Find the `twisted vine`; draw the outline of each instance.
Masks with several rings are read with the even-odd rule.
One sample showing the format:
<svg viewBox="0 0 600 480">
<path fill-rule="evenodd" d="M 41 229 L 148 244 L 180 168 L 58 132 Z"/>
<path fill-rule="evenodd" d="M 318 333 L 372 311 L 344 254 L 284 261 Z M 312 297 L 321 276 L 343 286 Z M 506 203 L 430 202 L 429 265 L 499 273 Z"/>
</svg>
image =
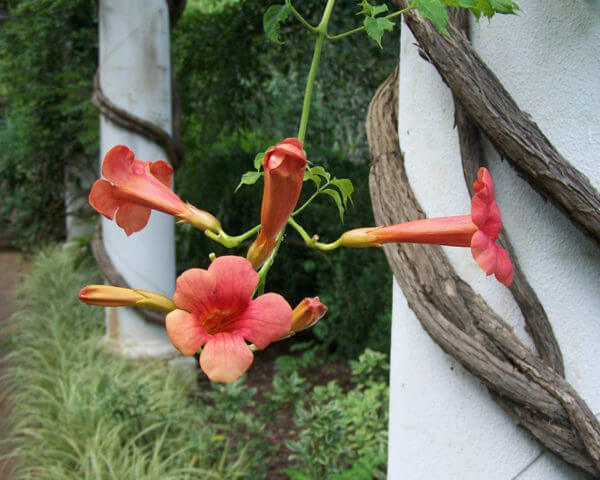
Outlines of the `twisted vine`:
<svg viewBox="0 0 600 480">
<path fill-rule="evenodd" d="M 404 293 L 409 305 L 430 337 L 447 353 L 453 357 L 487 386 L 494 399 L 517 423 L 525 428 L 547 448 L 569 463 L 590 474 L 595 478 L 600 477 L 600 425 L 588 406 L 562 375 L 522 343 L 512 330 L 467 283 L 457 275 L 440 247 L 414 244 L 387 244 L 384 249 L 397 281 Z M 398 75 L 397 69 L 379 88 L 370 105 L 367 120 L 367 132 L 371 153 L 370 186 L 376 224 L 393 224 L 425 217 L 408 182 L 397 131 L 398 93 L 397 85 Z"/>
</svg>

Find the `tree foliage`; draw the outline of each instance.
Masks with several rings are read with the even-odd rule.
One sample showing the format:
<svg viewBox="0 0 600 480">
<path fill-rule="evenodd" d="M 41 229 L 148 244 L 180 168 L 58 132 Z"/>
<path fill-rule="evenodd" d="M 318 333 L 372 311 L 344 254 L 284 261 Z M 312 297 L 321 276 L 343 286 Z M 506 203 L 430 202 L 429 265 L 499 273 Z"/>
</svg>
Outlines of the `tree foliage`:
<svg viewBox="0 0 600 480">
<path fill-rule="evenodd" d="M 31 245 L 62 236 L 64 232 L 64 180 L 65 164 L 79 164 L 97 152 L 97 114 L 91 103 L 92 80 L 97 61 L 97 33 L 96 4 L 93 0 L 54 1 L 50 0 L 13 0 L 8 4 L 10 17 L 0 26 L 0 96 L 5 99 L 0 122 L 0 189 L 3 193 L 0 203 L 2 228 L 19 231 L 18 241 L 22 244 Z"/>
</svg>

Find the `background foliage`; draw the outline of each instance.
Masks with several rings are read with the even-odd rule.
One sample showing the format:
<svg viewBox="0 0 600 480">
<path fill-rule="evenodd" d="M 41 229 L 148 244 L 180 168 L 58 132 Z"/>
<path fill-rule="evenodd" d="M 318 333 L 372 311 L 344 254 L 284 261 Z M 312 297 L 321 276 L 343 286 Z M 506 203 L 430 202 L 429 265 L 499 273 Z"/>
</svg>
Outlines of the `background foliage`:
<svg viewBox="0 0 600 480">
<path fill-rule="evenodd" d="M 252 168 L 253 156 L 283 138 L 296 135 L 305 83 L 314 41 L 294 20 L 282 24 L 283 47 L 269 43 L 262 30 L 262 16 L 270 2 L 265 0 L 192 0 L 172 33 L 172 63 L 177 75 L 183 110 L 184 163 L 176 173 L 176 189 L 181 197 L 215 214 L 230 233 L 239 233 L 258 222 L 262 182 L 233 191 L 242 173 Z M 97 30 L 96 3 L 91 0 L 13 0 L 6 2 L 11 17 L 0 25 L 0 96 L 4 99 L 0 124 L 0 191 L 1 229 L 17 231 L 17 243 L 29 247 L 64 237 L 64 175 L 69 164 L 94 171 L 98 152 L 98 115 L 91 103 L 92 79 L 97 63 Z M 397 35 L 385 35 L 382 49 L 361 34 L 326 46 L 317 78 L 306 145 L 310 161 L 324 165 L 339 177 L 350 177 L 355 185 L 354 203 L 341 226 L 335 205 L 328 197 L 321 198 L 299 218 L 311 234 L 318 232 L 323 241 L 333 241 L 344 229 L 373 224 L 367 182 L 367 148 L 363 124 L 370 96 L 395 65 L 398 48 Z M 326 254 L 306 250 L 297 234 L 289 231 L 266 288 L 284 293 L 292 305 L 306 296 L 319 295 L 330 308 L 327 320 L 314 329 L 314 335 L 342 354 L 353 358 L 368 345 L 387 352 L 389 337 L 391 275 L 381 251 L 371 250 L 338 251 Z M 201 233 L 177 227 L 178 270 L 208 264 L 207 252 L 225 253 Z M 335 33 L 360 25 L 355 2 L 339 0 L 330 30 Z M 323 8 L 321 0 L 307 0 L 298 8 L 315 24 Z"/>
</svg>

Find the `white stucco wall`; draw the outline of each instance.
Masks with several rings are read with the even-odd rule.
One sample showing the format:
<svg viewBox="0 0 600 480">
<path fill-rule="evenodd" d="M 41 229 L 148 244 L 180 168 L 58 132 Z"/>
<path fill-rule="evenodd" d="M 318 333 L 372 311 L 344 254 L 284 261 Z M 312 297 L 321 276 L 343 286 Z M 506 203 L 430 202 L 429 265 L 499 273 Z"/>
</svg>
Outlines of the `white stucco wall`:
<svg viewBox="0 0 600 480">
<path fill-rule="evenodd" d="M 577 479 L 585 477 L 545 451 L 524 430 L 518 428 L 493 402 L 482 384 L 441 351 L 426 334 L 395 283 L 393 311 L 389 462 L 388 479 L 521 479 L 530 480 Z M 587 0 L 547 1 L 522 0 L 520 16 L 499 16 L 472 25 L 473 44 L 523 110 L 529 112 L 556 148 L 600 190 L 600 15 Z M 524 270 L 548 314 L 564 356 L 567 377 L 595 412 L 600 412 L 600 274 L 600 250 L 517 176 L 488 143 L 485 151 L 496 186 L 496 198 L 502 212 L 503 221 Z M 434 67 L 419 56 L 409 29 L 403 25 L 400 76 L 399 134 L 410 182 L 428 217 L 464 214 L 469 212 L 469 196 L 462 174 L 452 98 Z M 446 251 L 456 271 L 500 313 L 529 344 L 520 313 L 509 292 L 492 277 L 486 278 L 466 249 L 446 247 Z"/>
<path fill-rule="evenodd" d="M 118 106 L 171 132 L 172 120 L 170 74 L 169 21 L 167 2 L 163 0 L 100 0 L 99 5 L 100 50 L 99 57 L 101 86 L 106 96 Z M 103 218 L 103 232 L 105 247 L 112 261 L 133 288 L 141 288 L 170 296 L 174 293 L 175 280 L 174 221 L 172 217 L 153 210 L 148 224 L 143 230 L 128 237 L 114 222 Z M 120 308 L 117 315 L 107 311 L 107 326 L 112 344 L 128 355 L 162 355 L 175 353 L 164 328 L 147 323 L 132 309 Z M 101 147 L 101 161 L 108 149 L 117 144 L 124 144 L 134 151 L 137 158 L 147 161 L 162 159 L 168 160 L 164 151 L 154 143 L 137 134 L 128 131 L 101 117 L 100 129 Z"/>
</svg>

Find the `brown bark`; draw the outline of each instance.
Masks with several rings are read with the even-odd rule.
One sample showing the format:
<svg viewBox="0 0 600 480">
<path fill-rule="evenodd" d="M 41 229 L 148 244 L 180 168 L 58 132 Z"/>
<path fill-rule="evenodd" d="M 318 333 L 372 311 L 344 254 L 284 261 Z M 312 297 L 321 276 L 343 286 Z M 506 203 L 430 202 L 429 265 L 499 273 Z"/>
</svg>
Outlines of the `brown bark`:
<svg viewBox="0 0 600 480">
<path fill-rule="evenodd" d="M 384 247 L 387 258 L 410 306 L 427 332 L 439 346 L 485 383 L 494 397 L 505 410 L 545 446 L 568 462 L 596 477 L 600 477 L 600 426 L 596 418 L 568 382 L 524 345 L 511 329 L 485 302 L 473 289 L 456 275 L 440 247 L 408 244 L 389 244 Z M 377 224 L 393 224 L 425 217 L 409 185 L 405 170 L 397 132 L 397 70 L 377 91 L 370 106 L 367 121 L 367 131 L 372 157 L 370 183 L 373 206 Z"/>
<path fill-rule="evenodd" d="M 524 317 L 527 331 L 531 336 L 538 352 L 544 361 L 563 377 L 564 369 L 562 354 L 545 311 L 536 293 L 530 285 L 519 265 L 518 259 L 506 232 L 502 230 L 497 242 L 507 250 L 513 263 L 514 271 L 514 277 L 510 290 Z M 470 117 L 460 102 L 454 96 L 455 112 L 455 123 L 458 135 L 464 177 L 471 194 L 475 193 L 472 187 L 477 175 L 478 169 L 485 164 L 482 147 L 480 130 Z M 467 10 L 461 9 L 452 13 L 450 21 L 454 26 L 468 38 L 469 24 L 469 15 Z"/>
<path fill-rule="evenodd" d="M 469 115 L 495 146 L 498 151 L 521 176 L 539 193 L 563 213 L 580 230 L 600 246 L 600 194 L 583 174 L 573 167 L 556 149 L 545 136 L 530 116 L 521 110 L 493 73 L 475 51 L 466 37 L 453 25 L 448 25 L 449 37 L 437 32 L 430 22 L 424 19 L 415 11 L 409 11 L 404 16 L 406 23 L 423 50 Z M 399 8 L 407 8 L 408 0 L 394 0 Z"/>
</svg>

